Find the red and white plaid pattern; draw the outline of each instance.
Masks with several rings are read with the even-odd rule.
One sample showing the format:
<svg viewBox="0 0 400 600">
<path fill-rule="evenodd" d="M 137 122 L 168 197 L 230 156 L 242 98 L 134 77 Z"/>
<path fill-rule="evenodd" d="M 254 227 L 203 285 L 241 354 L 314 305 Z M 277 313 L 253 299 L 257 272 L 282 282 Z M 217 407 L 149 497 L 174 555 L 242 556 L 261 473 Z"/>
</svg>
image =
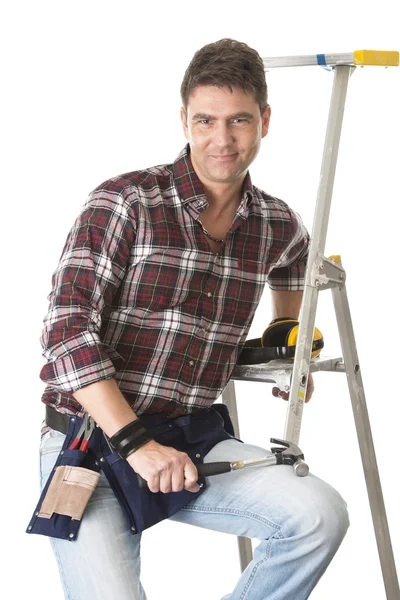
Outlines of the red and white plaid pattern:
<svg viewBox="0 0 400 600">
<path fill-rule="evenodd" d="M 115 377 L 124 395 L 137 414 L 159 412 L 176 416 L 209 406 L 217 399 L 228 381 L 248 332 L 265 284 L 276 290 L 302 290 L 303 286 L 309 237 L 299 217 L 283 201 L 269 196 L 252 185 L 248 173 L 244 182 L 242 199 L 231 228 L 218 256 L 213 254 L 198 222 L 201 211 L 208 205 L 203 188 L 191 164 L 188 145 L 174 163 L 126 174 L 107 181 L 93 191 L 69 234 L 57 269 L 54 274 L 48 314 L 45 318 L 42 343 L 47 361 L 40 375 L 47 384 L 42 400 L 64 412 L 82 414 L 82 408 L 72 395 L 75 390 L 109 377 Z"/>
</svg>

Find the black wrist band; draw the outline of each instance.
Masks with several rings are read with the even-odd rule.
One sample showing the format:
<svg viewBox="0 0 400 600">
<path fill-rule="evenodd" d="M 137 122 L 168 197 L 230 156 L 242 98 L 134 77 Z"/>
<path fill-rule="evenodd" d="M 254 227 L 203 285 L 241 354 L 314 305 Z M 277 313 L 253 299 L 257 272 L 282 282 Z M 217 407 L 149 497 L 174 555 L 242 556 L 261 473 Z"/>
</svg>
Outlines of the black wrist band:
<svg viewBox="0 0 400 600">
<path fill-rule="evenodd" d="M 136 419 L 125 426 L 116 432 L 110 439 L 110 444 L 114 447 L 118 446 L 118 444 L 130 434 L 135 432 L 143 427 L 142 423 L 141 423 L 140 419 Z"/>
<path fill-rule="evenodd" d="M 109 440 L 110 447 L 119 454 L 121 458 L 125 459 L 140 447 L 153 439 L 149 432 L 140 421 L 140 418 L 128 424 L 115 433 Z"/>
<path fill-rule="evenodd" d="M 143 428 L 135 434 L 131 434 L 121 441 L 115 448 L 118 452 L 119 453 L 123 452 L 125 447 L 130 444 L 135 443 L 143 437 L 151 437 L 146 429 Z"/>
<path fill-rule="evenodd" d="M 125 445 L 123 449 L 118 450 L 119 455 L 124 459 L 125 459 L 141 447 L 153 439 L 149 434 L 145 434 L 134 440 L 130 441 L 129 443 Z"/>
</svg>

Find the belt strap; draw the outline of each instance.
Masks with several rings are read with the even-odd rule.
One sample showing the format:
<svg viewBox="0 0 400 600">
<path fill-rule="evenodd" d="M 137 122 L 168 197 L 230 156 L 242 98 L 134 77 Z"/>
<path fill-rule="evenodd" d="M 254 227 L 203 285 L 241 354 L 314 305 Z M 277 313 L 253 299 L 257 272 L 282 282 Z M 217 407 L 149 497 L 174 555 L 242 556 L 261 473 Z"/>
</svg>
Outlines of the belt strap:
<svg viewBox="0 0 400 600">
<path fill-rule="evenodd" d="M 69 419 L 69 415 L 61 413 L 50 406 L 46 404 L 46 414 L 45 419 L 46 423 L 49 427 L 58 431 L 64 434 L 67 434 L 68 428 Z"/>
<path fill-rule="evenodd" d="M 67 434 L 70 415 L 62 413 L 50 406 L 46 404 L 46 412 L 45 419 L 46 423 L 49 427 L 62 433 Z M 181 427 L 188 424 L 192 415 L 202 412 L 204 413 L 204 409 L 194 409 L 191 414 L 177 417 L 171 420 Z M 160 413 L 160 423 L 164 425 L 165 417 L 170 415 L 165 415 Z M 152 423 L 151 428 L 158 428 L 157 418 Z M 156 415 L 149 415 L 150 418 Z M 146 422 L 143 418 L 145 426 L 146 426 Z M 161 419 L 164 415 L 164 419 Z"/>
</svg>

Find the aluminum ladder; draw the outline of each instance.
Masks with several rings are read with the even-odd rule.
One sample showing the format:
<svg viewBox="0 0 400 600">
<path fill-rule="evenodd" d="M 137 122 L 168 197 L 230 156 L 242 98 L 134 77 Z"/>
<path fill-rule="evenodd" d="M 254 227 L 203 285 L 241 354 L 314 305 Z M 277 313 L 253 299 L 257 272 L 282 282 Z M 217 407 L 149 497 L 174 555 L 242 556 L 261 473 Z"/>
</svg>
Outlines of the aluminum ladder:
<svg viewBox="0 0 400 600">
<path fill-rule="evenodd" d="M 283 438 L 298 445 L 308 374 L 318 371 L 338 371 L 346 373 L 367 489 L 387 600 L 400 600 L 399 586 L 369 419 L 346 289 L 346 273 L 342 265 L 340 256 L 325 257 L 324 253 L 333 187 L 348 83 L 353 71 L 359 66 L 377 66 L 386 67 L 399 65 L 399 53 L 394 51 L 359 50 L 352 53 L 263 58 L 265 69 L 319 65 L 334 71 L 334 78 L 320 176 L 305 282 L 305 286 L 299 320 L 299 330 L 294 361 L 277 360 L 257 365 L 236 367 L 231 380 L 222 395 L 222 401 L 228 406 L 235 429 L 236 435 L 240 436 L 234 384 L 234 380 L 274 382 L 279 388 L 290 392 Z M 315 319 L 319 292 L 331 288 L 343 357 L 310 360 Z M 252 559 L 251 539 L 238 537 L 240 564 L 242 572 Z"/>
</svg>

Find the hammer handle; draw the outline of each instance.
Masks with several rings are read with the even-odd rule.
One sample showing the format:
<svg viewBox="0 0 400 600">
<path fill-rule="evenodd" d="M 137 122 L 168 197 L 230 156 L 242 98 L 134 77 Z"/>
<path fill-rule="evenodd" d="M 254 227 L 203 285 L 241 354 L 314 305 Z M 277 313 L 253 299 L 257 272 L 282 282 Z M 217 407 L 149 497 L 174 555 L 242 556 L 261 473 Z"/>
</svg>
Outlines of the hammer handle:
<svg viewBox="0 0 400 600">
<path fill-rule="evenodd" d="M 223 461 L 225 462 L 217 462 L 203 463 L 195 466 L 197 466 L 199 477 L 206 477 L 224 473 L 230 472 L 232 468 L 231 463 Z"/>
<path fill-rule="evenodd" d="M 224 473 L 230 472 L 232 467 L 230 462 L 210 462 L 196 465 L 199 477 L 206 477 Z M 140 488 L 147 487 L 147 481 L 142 478 L 138 473 L 137 476 Z"/>
</svg>

